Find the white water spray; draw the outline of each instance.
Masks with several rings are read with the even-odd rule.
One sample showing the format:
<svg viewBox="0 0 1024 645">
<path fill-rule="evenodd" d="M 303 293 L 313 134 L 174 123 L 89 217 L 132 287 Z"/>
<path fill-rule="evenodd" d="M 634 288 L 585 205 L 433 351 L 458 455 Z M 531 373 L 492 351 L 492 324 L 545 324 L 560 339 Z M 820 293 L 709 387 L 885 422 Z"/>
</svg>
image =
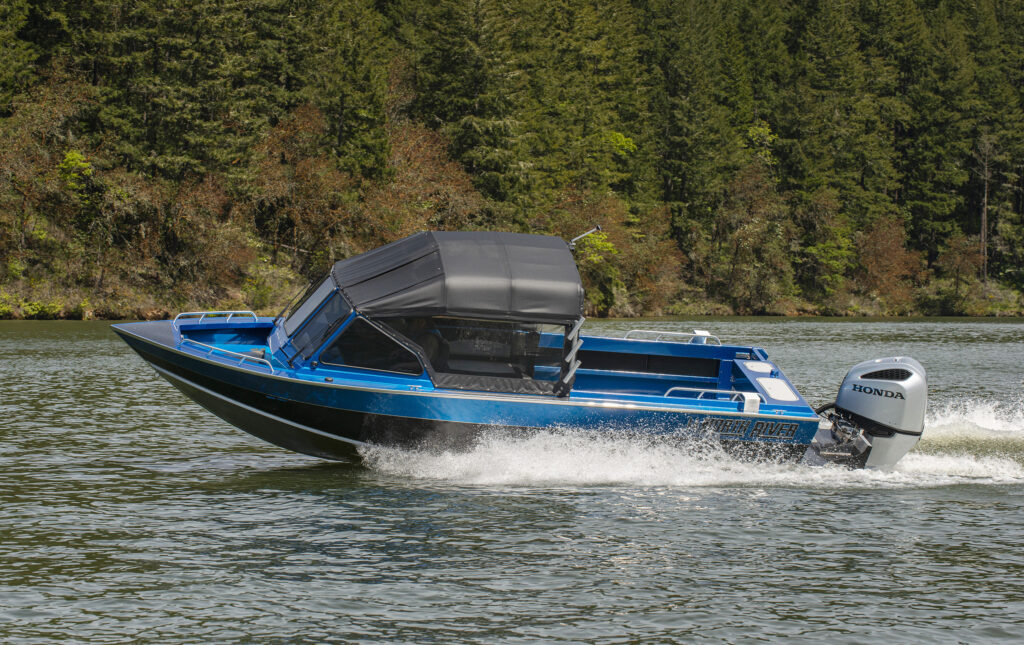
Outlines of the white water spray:
<svg viewBox="0 0 1024 645">
<path fill-rule="evenodd" d="M 824 488 L 849 487 L 929 487 L 971 483 L 982 484 L 1024 483 L 1024 402 L 1013 406 L 960 400 L 928 414 L 923 443 L 890 471 L 850 470 L 834 466 L 822 467 L 742 461 L 706 444 L 677 443 L 639 434 L 605 433 L 577 430 L 556 430 L 526 433 L 496 430 L 484 434 L 473 448 L 465 452 L 417 450 L 371 447 L 364 451 L 365 465 L 382 474 L 465 485 L 534 487 L 622 485 L 633 486 L 713 487 L 778 486 Z"/>
<path fill-rule="evenodd" d="M 1017 440 L 1024 441 L 1024 395 L 1012 404 L 988 400 L 958 399 L 949 402 L 930 413 L 926 421 L 925 441 L 955 438 L 970 440 L 984 438 L 1010 441 Z"/>
</svg>

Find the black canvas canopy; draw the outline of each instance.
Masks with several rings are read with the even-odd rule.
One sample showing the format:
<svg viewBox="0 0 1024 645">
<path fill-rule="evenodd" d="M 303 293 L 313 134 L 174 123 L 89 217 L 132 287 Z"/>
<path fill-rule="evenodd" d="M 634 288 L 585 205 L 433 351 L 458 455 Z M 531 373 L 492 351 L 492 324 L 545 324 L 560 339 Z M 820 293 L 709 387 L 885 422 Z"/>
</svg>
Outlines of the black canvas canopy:
<svg viewBox="0 0 1024 645">
<path fill-rule="evenodd" d="M 583 291 L 573 256 L 566 242 L 557 237 L 497 232 L 422 232 L 352 258 L 337 262 L 332 269 L 333 278 L 351 304 L 365 315 L 376 317 L 445 315 L 513 321 L 570 324 L 582 315 Z"/>
</svg>

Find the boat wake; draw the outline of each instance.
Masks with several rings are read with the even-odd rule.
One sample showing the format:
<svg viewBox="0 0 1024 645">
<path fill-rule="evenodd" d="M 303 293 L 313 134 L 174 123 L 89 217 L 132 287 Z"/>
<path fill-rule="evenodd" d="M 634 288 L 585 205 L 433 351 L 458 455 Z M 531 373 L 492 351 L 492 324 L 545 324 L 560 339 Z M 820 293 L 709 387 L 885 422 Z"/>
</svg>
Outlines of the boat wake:
<svg viewBox="0 0 1024 645">
<path fill-rule="evenodd" d="M 1024 395 L 1012 404 L 993 401 L 979 401 L 968 399 L 955 400 L 932 412 L 927 417 L 925 439 L 930 440 L 944 441 L 952 438 L 974 439 L 985 438 L 1010 441 L 1017 440 L 1024 441 Z"/>
<path fill-rule="evenodd" d="M 712 443 L 676 443 L 634 433 L 610 433 L 597 436 L 592 432 L 571 430 L 543 431 L 526 435 L 497 430 L 485 434 L 469 452 L 459 452 L 370 447 L 363 452 L 365 466 L 382 475 L 467 485 L 500 486 L 609 486 L 756 487 L 769 486 L 829 488 L 866 487 L 931 487 L 964 484 L 1024 484 L 1024 400 L 1012 405 L 964 400 L 953 402 L 928 414 L 923 442 L 890 471 L 850 470 L 833 466 L 824 467 L 744 461 L 728 455 Z"/>
</svg>

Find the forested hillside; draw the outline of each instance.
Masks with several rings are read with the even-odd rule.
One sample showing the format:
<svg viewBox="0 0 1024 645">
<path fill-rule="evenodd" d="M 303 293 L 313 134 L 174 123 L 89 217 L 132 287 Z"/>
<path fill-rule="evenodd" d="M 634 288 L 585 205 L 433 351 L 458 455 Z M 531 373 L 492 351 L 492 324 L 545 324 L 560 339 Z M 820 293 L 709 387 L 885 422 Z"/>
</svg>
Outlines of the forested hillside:
<svg viewBox="0 0 1024 645">
<path fill-rule="evenodd" d="M 331 262 L 424 229 L 498 229 L 572 236 L 600 223 L 605 232 L 585 239 L 577 251 L 591 315 L 739 313 L 909 314 L 1020 313 L 1024 277 L 1024 3 L 1017 0 L 600 0 L 136 0 L 4 0 L 0 13 L 0 317 L 155 317 L 185 308 L 242 307 L 271 311 Z"/>
</svg>

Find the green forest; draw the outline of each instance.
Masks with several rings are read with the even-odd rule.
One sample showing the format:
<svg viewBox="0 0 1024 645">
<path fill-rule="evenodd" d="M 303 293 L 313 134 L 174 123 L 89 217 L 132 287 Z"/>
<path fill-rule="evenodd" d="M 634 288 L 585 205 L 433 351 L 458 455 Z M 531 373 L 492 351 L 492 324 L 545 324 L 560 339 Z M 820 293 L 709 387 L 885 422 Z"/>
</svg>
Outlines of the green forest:
<svg viewBox="0 0 1024 645">
<path fill-rule="evenodd" d="M 4 0 L 0 13 L 0 318 L 160 318 L 181 310 L 239 307 L 272 313 L 332 262 L 422 230 L 507 230 L 573 237 L 598 224 L 604 230 L 583 240 L 576 251 L 591 316 L 742 314 L 825 315 L 1020 315 L 1024 283 L 1024 3 L 1017 0 L 376 0 Z"/>
</svg>

